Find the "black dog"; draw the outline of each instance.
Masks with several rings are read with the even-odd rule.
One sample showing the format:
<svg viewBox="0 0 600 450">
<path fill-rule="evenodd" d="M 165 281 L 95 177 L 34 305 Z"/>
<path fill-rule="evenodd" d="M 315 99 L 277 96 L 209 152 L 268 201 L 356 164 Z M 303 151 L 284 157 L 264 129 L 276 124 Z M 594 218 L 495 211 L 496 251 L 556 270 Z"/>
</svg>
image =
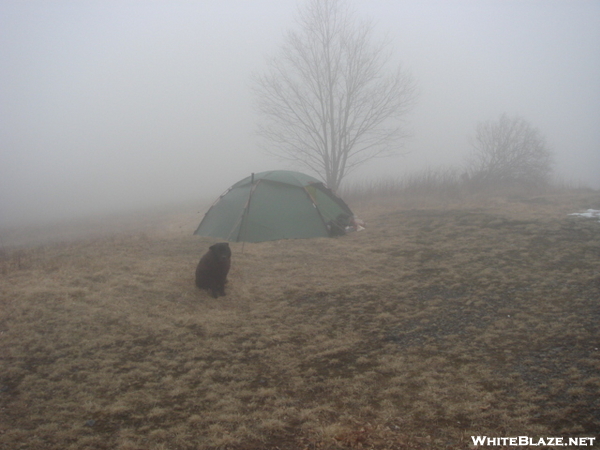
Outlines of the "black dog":
<svg viewBox="0 0 600 450">
<path fill-rule="evenodd" d="M 196 269 L 195 280 L 197 287 L 210 290 L 215 299 L 220 295 L 225 295 L 225 285 L 230 267 L 231 257 L 231 251 L 228 243 L 218 243 L 209 247 L 209 251 L 201 258 Z"/>
</svg>

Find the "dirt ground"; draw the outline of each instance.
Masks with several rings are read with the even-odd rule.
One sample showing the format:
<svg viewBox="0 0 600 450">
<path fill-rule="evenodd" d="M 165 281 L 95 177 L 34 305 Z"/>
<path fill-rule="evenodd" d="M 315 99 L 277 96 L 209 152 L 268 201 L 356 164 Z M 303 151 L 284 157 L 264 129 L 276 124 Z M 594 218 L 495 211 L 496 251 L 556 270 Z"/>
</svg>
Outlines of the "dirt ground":
<svg viewBox="0 0 600 450">
<path fill-rule="evenodd" d="M 0 449 L 121 449 L 134 450 L 183 449 L 473 449 L 471 436 L 598 437 L 600 422 L 600 222 L 567 214 L 600 207 L 600 193 L 587 191 L 512 198 L 493 197 L 450 202 L 401 199 L 350 204 L 367 225 L 366 230 L 339 238 L 277 241 L 254 244 L 232 243 L 233 259 L 226 297 L 215 299 L 194 287 L 194 267 L 213 240 L 191 235 L 201 217 L 194 211 L 172 211 L 140 218 L 138 227 L 130 220 L 126 229 L 107 228 L 91 237 L 80 231 L 60 235 L 59 242 L 22 246 L 27 232 L 19 232 L 19 248 L 12 248 L 6 237 L 0 256 Z"/>
</svg>

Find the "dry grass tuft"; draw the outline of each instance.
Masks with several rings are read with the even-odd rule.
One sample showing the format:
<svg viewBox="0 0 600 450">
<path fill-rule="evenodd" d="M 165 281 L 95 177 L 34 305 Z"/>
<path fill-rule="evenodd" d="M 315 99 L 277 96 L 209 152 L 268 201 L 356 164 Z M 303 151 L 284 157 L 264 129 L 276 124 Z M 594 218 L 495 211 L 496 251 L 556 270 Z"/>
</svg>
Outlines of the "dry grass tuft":
<svg viewBox="0 0 600 450">
<path fill-rule="evenodd" d="M 226 297 L 215 299 L 194 287 L 194 267 L 211 241 L 191 235 L 199 216 L 169 212 L 150 228 L 6 250 L 0 257 L 0 449 L 341 449 L 472 448 L 470 436 L 592 436 L 600 429 L 599 372 L 600 224 L 566 214 L 600 206 L 598 192 L 568 191 L 536 195 L 436 198 L 417 203 L 414 197 L 391 197 L 357 207 L 355 212 L 367 222 L 367 230 L 336 239 L 289 240 L 232 246 L 233 262 Z"/>
</svg>

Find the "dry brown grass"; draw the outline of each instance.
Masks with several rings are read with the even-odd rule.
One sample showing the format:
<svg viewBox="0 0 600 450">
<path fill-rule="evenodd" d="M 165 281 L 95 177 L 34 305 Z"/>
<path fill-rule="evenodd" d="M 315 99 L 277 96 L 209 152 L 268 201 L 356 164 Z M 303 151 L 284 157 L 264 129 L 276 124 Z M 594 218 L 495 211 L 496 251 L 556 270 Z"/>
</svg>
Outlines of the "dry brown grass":
<svg viewBox="0 0 600 450">
<path fill-rule="evenodd" d="M 227 297 L 216 299 L 194 287 L 193 272 L 198 259 L 212 241 L 191 235 L 199 216 L 172 212 L 143 230 L 3 251 L 0 265 L 0 449 L 208 449 L 471 448 L 471 435 L 506 436 L 593 436 L 600 428 L 600 333 L 600 223 L 566 215 L 579 209 L 600 208 L 599 193 L 574 192 L 524 198 L 484 198 L 452 203 L 409 199 L 364 202 L 354 209 L 368 223 L 366 231 L 335 239 L 291 240 L 232 246 L 234 256 Z"/>
</svg>

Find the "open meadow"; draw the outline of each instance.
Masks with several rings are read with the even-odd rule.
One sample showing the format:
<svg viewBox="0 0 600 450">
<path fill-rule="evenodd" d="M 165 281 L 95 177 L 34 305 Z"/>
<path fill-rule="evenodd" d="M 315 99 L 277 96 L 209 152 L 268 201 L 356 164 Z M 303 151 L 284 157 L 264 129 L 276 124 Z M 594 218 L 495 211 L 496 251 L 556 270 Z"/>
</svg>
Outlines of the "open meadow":
<svg viewBox="0 0 600 450">
<path fill-rule="evenodd" d="M 124 228 L 108 223 L 102 233 L 90 234 L 76 227 L 60 239 L 13 247 L 5 236 L 0 261 L 0 450 L 29 449 L 92 450 L 315 449 L 473 449 L 471 436 L 599 436 L 600 416 L 600 221 L 568 214 L 600 207 L 600 193 L 574 190 L 533 196 L 484 196 L 445 201 L 412 197 L 349 202 L 355 213 L 366 222 L 366 229 L 343 237 L 231 244 L 233 256 L 226 296 L 216 299 L 194 286 L 194 269 L 200 257 L 215 240 L 191 235 L 202 217 L 196 210 L 174 210 L 130 220 Z"/>
</svg>

